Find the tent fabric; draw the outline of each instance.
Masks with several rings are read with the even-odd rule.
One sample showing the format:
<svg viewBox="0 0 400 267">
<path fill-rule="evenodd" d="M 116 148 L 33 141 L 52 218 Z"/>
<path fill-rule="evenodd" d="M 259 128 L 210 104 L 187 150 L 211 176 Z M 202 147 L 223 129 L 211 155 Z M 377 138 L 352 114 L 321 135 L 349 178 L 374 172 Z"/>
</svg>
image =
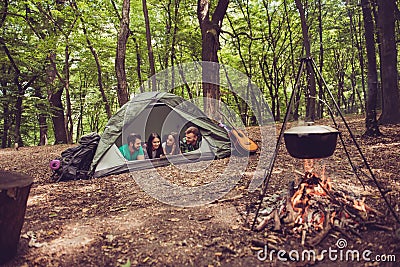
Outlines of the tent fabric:
<svg viewBox="0 0 400 267">
<path fill-rule="evenodd" d="M 209 118 L 194 104 L 176 95 L 164 92 L 145 92 L 136 96 L 130 101 L 121 107 L 112 118 L 108 122 L 102 135 L 91 165 L 95 177 L 115 174 L 132 170 L 149 168 L 166 165 L 170 163 L 176 164 L 190 161 L 207 160 L 215 158 L 222 158 L 230 156 L 231 150 L 231 144 L 229 136 L 225 129 L 217 125 L 214 121 Z M 146 137 L 152 132 L 158 132 L 162 137 L 172 131 L 176 131 L 182 135 L 185 129 L 191 125 L 198 127 L 202 136 L 202 145 L 200 149 L 187 154 L 158 159 L 133 161 L 126 161 L 118 150 L 118 146 L 126 143 L 126 135 L 132 132 L 138 133 L 142 135 L 142 142 L 146 142 Z"/>
</svg>

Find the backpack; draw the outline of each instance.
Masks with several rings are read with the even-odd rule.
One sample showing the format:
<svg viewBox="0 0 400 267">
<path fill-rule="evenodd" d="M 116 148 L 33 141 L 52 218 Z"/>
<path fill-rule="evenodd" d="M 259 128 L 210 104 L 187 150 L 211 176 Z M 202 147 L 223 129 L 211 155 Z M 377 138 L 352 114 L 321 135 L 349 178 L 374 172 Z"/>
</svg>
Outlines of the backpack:
<svg viewBox="0 0 400 267">
<path fill-rule="evenodd" d="M 90 167 L 98 144 L 100 139 L 100 135 L 96 133 L 92 133 L 81 137 L 82 138 L 78 141 L 79 145 L 74 147 L 69 148 L 62 152 L 60 157 L 55 159 L 50 162 L 50 167 L 53 172 L 50 179 L 52 182 L 67 181 L 71 180 L 88 179 L 91 177 L 91 173 L 89 173 Z"/>
</svg>

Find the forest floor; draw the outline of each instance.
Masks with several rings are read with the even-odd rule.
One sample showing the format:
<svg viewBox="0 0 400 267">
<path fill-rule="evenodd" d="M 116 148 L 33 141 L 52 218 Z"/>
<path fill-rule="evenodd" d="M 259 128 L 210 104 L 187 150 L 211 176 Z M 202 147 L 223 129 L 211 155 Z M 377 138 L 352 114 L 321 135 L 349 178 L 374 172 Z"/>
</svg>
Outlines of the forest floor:
<svg viewBox="0 0 400 267">
<path fill-rule="evenodd" d="M 301 237 L 289 230 L 274 231 L 270 225 L 260 231 L 252 231 L 251 228 L 261 190 L 250 192 L 247 188 L 258 161 L 259 153 L 251 156 L 246 172 L 242 172 L 238 184 L 223 198 L 208 204 L 192 207 L 179 207 L 163 203 L 151 197 L 138 186 L 133 177 L 138 176 L 146 177 L 149 171 L 139 171 L 89 180 L 54 183 L 49 182 L 50 174 L 49 161 L 59 156 L 61 152 L 71 146 L 63 145 L 36 147 L 23 147 L 16 151 L 12 149 L 0 150 L 0 169 L 25 173 L 35 178 L 29 197 L 17 255 L 5 266 L 220 266 L 400 266 L 400 236 L 394 232 L 399 227 L 372 181 L 361 174 L 362 184 L 354 174 L 342 146 L 339 141 L 333 156 L 323 160 L 327 174 L 331 176 L 333 188 L 345 188 L 357 196 L 364 197 L 368 206 L 380 212 L 380 216 L 368 213 L 365 221 L 377 223 L 374 227 L 355 227 L 350 231 L 346 229 L 331 230 L 321 242 L 313 247 L 301 244 Z M 381 126 L 383 136 L 378 138 L 362 138 L 364 119 L 358 116 L 349 116 L 348 120 L 350 127 L 375 175 L 384 189 L 392 189 L 386 195 L 394 210 L 400 215 L 400 125 Z M 282 143 L 264 199 L 273 202 L 272 196 L 285 191 L 298 172 L 303 172 L 302 161 L 289 156 Z M 158 168 L 157 172 L 169 174 L 174 182 L 187 185 L 200 184 L 215 178 L 226 169 L 228 159 L 214 161 L 211 168 L 195 175 L 178 173 L 172 166 Z M 315 260 L 291 261 L 287 256 L 290 250 L 302 251 L 312 249 L 320 256 Z M 362 161 L 350 139 L 345 138 L 345 144 L 356 166 L 362 165 Z M 361 259 L 346 258 L 342 255 L 351 249 L 359 251 Z M 259 134 L 250 127 L 247 134 L 256 142 L 260 142 Z M 323 249 L 334 250 L 331 256 L 320 254 Z M 361 257 L 361 252 L 372 251 L 367 255 L 371 262 Z M 338 246 L 338 239 L 346 241 L 346 247 Z M 341 125 L 343 136 L 348 137 L 345 127 Z M 287 252 L 286 257 L 278 253 L 280 249 Z M 264 252 L 269 244 L 266 259 L 260 251 Z M 381 256 L 382 262 L 375 261 L 377 255 Z"/>
</svg>

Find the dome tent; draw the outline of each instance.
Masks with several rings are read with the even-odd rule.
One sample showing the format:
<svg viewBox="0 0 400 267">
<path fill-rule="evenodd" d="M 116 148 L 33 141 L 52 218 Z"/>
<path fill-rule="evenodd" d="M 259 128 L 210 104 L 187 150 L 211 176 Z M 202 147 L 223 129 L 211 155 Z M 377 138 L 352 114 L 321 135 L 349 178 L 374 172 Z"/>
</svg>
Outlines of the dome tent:
<svg viewBox="0 0 400 267">
<path fill-rule="evenodd" d="M 108 122 L 102 135 L 94 156 L 91 166 L 93 173 L 93 177 L 99 177 L 131 171 L 150 168 L 167 165 L 171 163 L 176 164 L 194 162 L 228 157 L 231 153 L 231 142 L 226 130 L 209 118 L 194 104 L 174 94 L 163 92 L 145 92 L 136 96 L 120 108 L 116 113 Z M 182 138 L 185 129 L 190 126 L 196 126 L 199 130 L 202 138 L 201 147 L 197 150 L 181 155 L 176 155 L 158 159 L 127 161 L 117 148 L 126 142 L 126 136 L 134 131 L 142 136 L 142 142 L 147 140 L 147 137 L 153 132 L 158 133 L 162 137 L 173 131 L 178 132 Z"/>
</svg>

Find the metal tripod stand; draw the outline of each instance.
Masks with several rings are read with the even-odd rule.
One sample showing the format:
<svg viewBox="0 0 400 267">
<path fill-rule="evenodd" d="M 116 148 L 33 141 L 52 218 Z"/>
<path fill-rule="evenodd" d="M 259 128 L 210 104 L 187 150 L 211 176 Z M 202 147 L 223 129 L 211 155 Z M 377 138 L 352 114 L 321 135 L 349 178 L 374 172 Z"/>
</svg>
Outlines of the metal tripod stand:
<svg viewBox="0 0 400 267">
<path fill-rule="evenodd" d="M 360 172 L 372 180 L 376 186 L 378 190 L 398 224 L 400 224 L 400 220 L 386 196 L 387 191 L 384 190 L 376 178 L 371 169 L 354 136 L 339 107 L 327 85 L 316 65 L 314 61 L 310 56 L 306 58 L 301 58 L 296 80 L 289 102 L 278 138 L 275 149 L 268 167 L 265 172 L 262 190 L 259 197 L 259 203 L 251 229 L 254 230 L 255 225 L 262 205 L 263 200 L 267 191 L 276 159 L 282 140 L 285 129 L 291 112 L 295 97 L 296 96 L 300 86 L 300 80 L 303 72 L 307 68 L 314 73 L 321 83 L 323 89 L 325 89 L 348 132 L 364 164 L 368 171 L 368 174 L 360 170 L 353 163 L 350 156 L 341 133 L 339 135 L 341 142 L 353 171 L 364 187 L 364 185 L 359 175 Z M 336 128 L 338 128 L 338 125 L 336 121 L 332 110 L 327 103 L 325 94 L 323 93 L 322 95 L 324 99 L 318 99 L 321 101 L 327 106 L 330 116 Z"/>
</svg>

